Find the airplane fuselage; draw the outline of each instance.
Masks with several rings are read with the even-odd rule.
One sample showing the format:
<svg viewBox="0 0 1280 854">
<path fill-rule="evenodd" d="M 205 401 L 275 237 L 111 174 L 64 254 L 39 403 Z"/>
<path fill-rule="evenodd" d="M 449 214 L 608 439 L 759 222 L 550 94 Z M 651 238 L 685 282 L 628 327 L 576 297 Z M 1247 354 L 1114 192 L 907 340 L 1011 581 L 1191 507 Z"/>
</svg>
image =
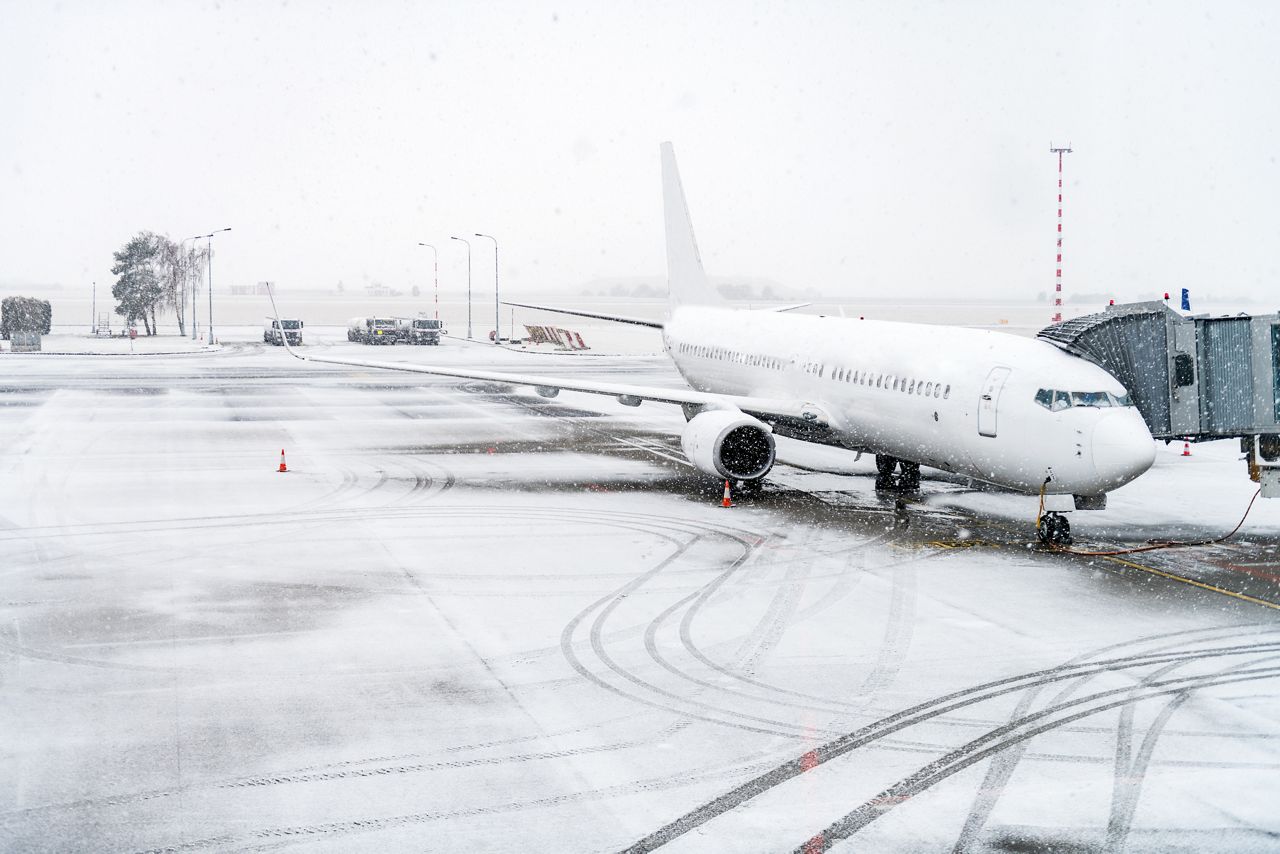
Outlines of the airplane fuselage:
<svg viewBox="0 0 1280 854">
<path fill-rule="evenodd" d="M 932 325 L 781 314 L 699 306 L 676 307 L 663 331 L 666 349 L 684 378 L 697 390 L 722 394 L 807 401 L 823 413 L 836 442 L 849 448 L 895 457 L 1028 492 L 1037 492 L 1049 475 L 1048 493 L 1098 496 L 1137 477 L 1149 468 L 1154 458 L 1153 441 L 1136 407 L 1116 404 L 1126 392 L 1110 374 L 1047 343 L 1001 332 Z M 1096 395 L 1097 404 L 1053 405 L 1053 393 Z"/>
</svg>

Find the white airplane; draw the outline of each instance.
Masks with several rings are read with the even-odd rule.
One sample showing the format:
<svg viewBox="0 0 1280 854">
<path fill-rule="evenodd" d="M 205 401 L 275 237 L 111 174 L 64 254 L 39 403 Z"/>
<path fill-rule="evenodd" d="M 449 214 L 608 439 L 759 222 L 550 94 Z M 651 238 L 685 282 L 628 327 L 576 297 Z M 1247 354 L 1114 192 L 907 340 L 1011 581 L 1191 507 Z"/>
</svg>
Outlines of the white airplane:
<svg viewBox="0 0 1280 854">
<path fill-rule="evenodd" d="M 551 310 L 661 329 L 666 351 L 691 388 L 677 390 L 543 376 L 331 357 L 292 355 L 311 361 L 527 385 L 549 398 L 563 390 L 608 395 L 634 407 L 648 401 L 682 405 L 687 421 L 680 441 L 690 464 L 713 477 L 751 484 L 764 478 L 776 459 L 774 434 L 876 454 L 877 489 L 918 489 L 921 464 L 1029 494 L 1048 496 L 1053 510 L 1043 518 L 1038 535 L 1048 543 L 1070 543 L 1069 525 L 1058 510 L 1104 508 L 1106 492 L 1141 476 L 1154 462 L 1154 441 L 1123 386 L 1109 373 L 1046 342 L 998 332 L 963 328 L 746 310 L 730 307 L 710 286 L 701 263 L 671 143 L 661 145 L 670 301 L 670 314 L 665 323 L 582 311 Z"/>
</svg>

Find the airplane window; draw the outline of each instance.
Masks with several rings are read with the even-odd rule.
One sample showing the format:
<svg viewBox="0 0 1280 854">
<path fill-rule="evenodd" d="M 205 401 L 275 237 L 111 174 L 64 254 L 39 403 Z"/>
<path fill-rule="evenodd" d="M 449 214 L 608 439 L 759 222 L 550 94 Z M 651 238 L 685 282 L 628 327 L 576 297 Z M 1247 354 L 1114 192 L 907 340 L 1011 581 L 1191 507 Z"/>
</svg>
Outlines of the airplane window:
<svg viewBox="0 0 1280 854">
<path fill-rule="evenodd" d="M 908 390 L 908 394 L 915 394 L 915 381 L 913 378 L 910 383 Z"/>
<path fill-rule="evenodd" d="M 1053 400 L 1053 392 L 1054 391 L 1042 388 L 1037 391 L 1035 397 L 1035 402 L 1046 408 L 1051 408 Z"/>
<path fill-rule="evenodd" d="M 1114 405 L 1124 407 L 1135 405 L 1131 396 L 1127 393 L 1118 395 L 1112 394 L 1111 397 Z"/>
<path fill-rule="evenodd" d="M 1071 407 L 1070 396 L 1067 392 L 1061 391 L 1054 391 L 1054 398 L 1051 410 L 1058 411 L 1066 408 Z"/>
<path fill-rule="evenodd" d="M 942 385 L 939 383 L 934 385 L 934 397 L 936 398 L 941 396 L 942 390 Z"/>
<path fill-rule="evenodd" d="M 881 388 L 883 378 L 880 374 L 876 376 L 875 384 L 877 388 Z"/>
<path fill-rule="evenodd" d="M 932 396 L 934 383 L 927 381 L 924 392 L 925 396 Z"/>
<path fill-rule="evenodd" d="M 943 395 L 943 399 L 948 399 L 950 391 L 950 385 L 948 384 L 945 388 Z"/>
</svg>

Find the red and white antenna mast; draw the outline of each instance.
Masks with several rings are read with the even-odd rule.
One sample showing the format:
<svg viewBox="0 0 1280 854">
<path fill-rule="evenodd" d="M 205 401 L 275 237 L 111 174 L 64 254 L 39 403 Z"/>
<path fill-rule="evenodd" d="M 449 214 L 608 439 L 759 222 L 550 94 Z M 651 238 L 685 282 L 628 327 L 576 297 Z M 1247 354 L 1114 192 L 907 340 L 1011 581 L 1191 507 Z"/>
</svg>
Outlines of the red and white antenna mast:
<svg viewBox="0 0 1280 854">
<path fill-rule="evenodd" d="M 1054 314 L 1051 322 L 1057 323 L 1062 321 L 1062 268 L 1063 246 L 1062 211 L 1063 203 L 1063 154 L 1072 153 L 1070 144 L 1066 147 L 1054 147 L 1051 142 L 1050 152 L 1058 154 L 1058 179 L 1057 238 L 1056 271 L 1054 301 Z"/>
</svg>

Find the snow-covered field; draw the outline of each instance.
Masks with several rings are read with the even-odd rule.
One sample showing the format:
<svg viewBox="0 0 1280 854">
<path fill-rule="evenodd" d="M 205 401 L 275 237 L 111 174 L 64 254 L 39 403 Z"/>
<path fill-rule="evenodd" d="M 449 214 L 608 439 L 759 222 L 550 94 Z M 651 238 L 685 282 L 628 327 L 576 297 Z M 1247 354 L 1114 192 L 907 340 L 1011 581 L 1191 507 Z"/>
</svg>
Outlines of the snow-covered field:
<svg viewBox="0 0 1280 854">
<path fill-rule="evenodd" d="M 1280 609 L 1280 502 L 1258 501 L 1237 538 L 1223 545 L 1110 560 L 1047 554 L 1030 546 L 1035 500 L 929 478 L 919 499 L 899 505 L 874 493 L 869 458 L 787 442 L 767 489 L 721 509 L 718 488 L 677 461 L 678 409 L 566 394 L 549 402 L 518 388 L 301 364 L 244 328 L 213 350 L 162 355 L 172 340 L 146 341 L 147 357 L 0 355 L 0 850 L 542 851 L 681 850 L 1009 851 L 1014 850 L 1270 851 L 1280 848 Z M 1155 470 L 1112 495 L 1109 510 L 1072 517 L 1085 547 L 1224 533 L 1237 523 L 1254 490 L 1231 443 L 1160 449 Z M 679 382 L 661 357 L 534 355 L 453 340 L 441 347 L 379 349 L 378 358 L 573 371 L 649 384 Z M 317 329 L 311 348 L 350 350 L 338 329 Z"/>
</svg>

